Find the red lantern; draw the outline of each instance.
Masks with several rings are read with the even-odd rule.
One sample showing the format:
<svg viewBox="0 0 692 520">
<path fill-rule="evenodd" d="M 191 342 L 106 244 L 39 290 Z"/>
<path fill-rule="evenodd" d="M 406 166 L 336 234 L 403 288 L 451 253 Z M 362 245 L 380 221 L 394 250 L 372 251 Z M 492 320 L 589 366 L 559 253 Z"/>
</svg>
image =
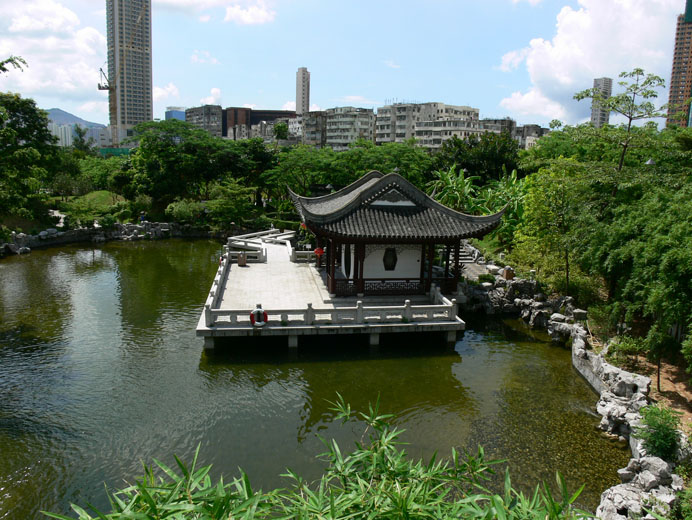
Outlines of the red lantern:
<svg viewBox="0 0 692 520">
<path fill-rule="evenodd" d="M 307 227 L 305 223 L 303 222 L 301 222 L 300 227 L 300 229 L 305 230 L 307 229 Z"/>
<path fill-rule="evenodd" d="M 316 248 L 314 251 L 314 252 L 318 258 L 322 256 L 324 254 L 324 250 L 321 248 Z"/>
</svg>

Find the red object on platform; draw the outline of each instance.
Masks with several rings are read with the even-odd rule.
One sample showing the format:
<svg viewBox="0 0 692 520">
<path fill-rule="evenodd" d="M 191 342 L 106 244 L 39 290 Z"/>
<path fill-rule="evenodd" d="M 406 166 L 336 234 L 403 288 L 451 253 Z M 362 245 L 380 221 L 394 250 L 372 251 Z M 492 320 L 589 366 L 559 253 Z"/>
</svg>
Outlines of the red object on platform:
<svg viewBox="0 0 692 520">
<path fill-rule="evenodd" d="M 324 250 L 321 248 L 316 248 L 314 251 L 315 254 L 319 257 L 320 257 L 324 254 Z"/>
</svg>

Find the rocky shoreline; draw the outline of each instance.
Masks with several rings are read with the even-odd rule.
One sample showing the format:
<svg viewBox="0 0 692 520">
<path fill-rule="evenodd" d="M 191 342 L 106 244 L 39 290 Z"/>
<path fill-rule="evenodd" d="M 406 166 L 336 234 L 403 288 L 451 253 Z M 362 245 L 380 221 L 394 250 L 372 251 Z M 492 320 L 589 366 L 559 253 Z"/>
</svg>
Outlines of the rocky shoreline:
<svg viewBox="0 0 692 520">
<path fill-rule="evenodd" d="M 604 491 L 595 515 L 602 520 L 625 520 L 632 517 L 654 520 L 654 516 L 646 512 L 653 510 L 662 515 L 667 515 L 676 499 L 676 493 L 684 488 L 682 478 L 673 473 L 673 465 L 657 457 L 648 456 L 639 440 L 632 435 L 634 428 L 641 425 L 641 408 L 649 404 L 650 378 L 625 371 L 608 363 L 605 359 L 605 351 L 599 354 L 592 350 L 585 324 L 587 312 L 575 307 L 573 298 L 568 296 L 549 300 L 540 290 L 539 284 L 534 280 L 508 279 L 501 269 L 488 265 L 490 273 L 497 273 L 495 281 L 478 284 L 462 283 L 457 299 L 461 309 L 495 315 L 520 316 L 530 328 L 545 329 L 555 343 L 571 346 L 573 366 L 600 396 L 596 408 L 602 418 L 598 427 L 606 435 L 629 445 L 632 455 L 627 467 L 617 471 L 622 483 Z M 690 456 L 690 449 L 686 437 L 680 432 L 684 447 L 678 455 L 678 461 Z"/>
<path fill-rule="evenodd" d="M 10 241 L 5 243 L 0 243 L 0 257 L 13 254 L 23 254 L 30 253 L 32 249 L 44 248 L 82 242 L 99 243 L 114 240 L 134 241 L 139 240 L 150 240 L 166 238 L 224 238 L 225 234 L 221 233 L 212 233 L 207 229 L 184 224 L 157 222 L 143 222 L 139 224 L 124 224 L 116 223 L 112 228 L 106 229 L 101 227 L 85 228 L 63 231 L 53 228 L 47 229 L 35 235 L 20 233 L 12 233 Z"/>
</svg>

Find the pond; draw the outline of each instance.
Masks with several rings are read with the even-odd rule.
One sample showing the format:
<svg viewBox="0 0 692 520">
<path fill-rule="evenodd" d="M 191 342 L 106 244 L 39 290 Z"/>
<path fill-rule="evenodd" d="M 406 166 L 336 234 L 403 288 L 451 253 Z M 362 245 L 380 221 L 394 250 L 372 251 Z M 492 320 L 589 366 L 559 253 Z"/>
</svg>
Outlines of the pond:
<svg viewBox="0 0 692 520">
<path fill-rule="evenodd" d="M 242 466 L 255 486 L 265 489 L 286 484 L 280 476 L 288 466 L 309 479 L 317 478 L 324 466 L 315 457 L 324 450 L 319 437 L 336 438 L 343 449 L 349 449 L 362 433 L 362 424 L 336 422 L 328 404 L 339 391 L 355 410 L 364 410 L 379 397 L 383 412 L 395 413 L 412 457 L 449 456 L 452 447 L 474 451 L 480 443 L 490 458 L 507 458 L 514 483 L 528 490 L 542 480 L 553 483 L 555 471 L 560 471 L 573 489 L 586 482 L 580 504 L 594 510 L 603 489 L 618 482 L 616 470 L 626 465 L 630 453 L 609 443 L 595 429 L 600 419 L 593 413 L 597 397 L 571 367 L 569 351 L 533 337 L 513 323 L 495 320 L 473 323 L 451 350 L 425 336 L 392 336 L 375 352 L 359 341 L 319 342 L 294 354 L 249 344 L 208 356 L 194 330 L 216 268 L 220 244 L 205 240 L 152 242 L 114 242 L 93 248 L 85 245 L 31 252 L 29 256 L 5 258 L 0 266 L 0 519 L 40 518 L 40 509 L 68 514 L 70 502 L 107 506 L 103 484 L 117 488 L 141 474 L 142 464 L 156 458 L 173 465 L 173 453 L 188 461 L 199 443 L 202 463 L 214 463 L 213 475 L 235 476 Z"/>
</svg>

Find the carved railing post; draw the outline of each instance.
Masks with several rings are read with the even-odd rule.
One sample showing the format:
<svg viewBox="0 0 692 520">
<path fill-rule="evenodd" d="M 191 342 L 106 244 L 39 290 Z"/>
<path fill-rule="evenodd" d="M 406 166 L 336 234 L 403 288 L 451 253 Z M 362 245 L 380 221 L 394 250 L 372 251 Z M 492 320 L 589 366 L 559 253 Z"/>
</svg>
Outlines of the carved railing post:
<svg viewBox="0 0 692 520">
<path fill-rule="evenodd" d="M 361 301 L 357 301 L 356 308 L 356 323 L 363 323 L 364 321 L 363 302 Z"/>
</svg>

